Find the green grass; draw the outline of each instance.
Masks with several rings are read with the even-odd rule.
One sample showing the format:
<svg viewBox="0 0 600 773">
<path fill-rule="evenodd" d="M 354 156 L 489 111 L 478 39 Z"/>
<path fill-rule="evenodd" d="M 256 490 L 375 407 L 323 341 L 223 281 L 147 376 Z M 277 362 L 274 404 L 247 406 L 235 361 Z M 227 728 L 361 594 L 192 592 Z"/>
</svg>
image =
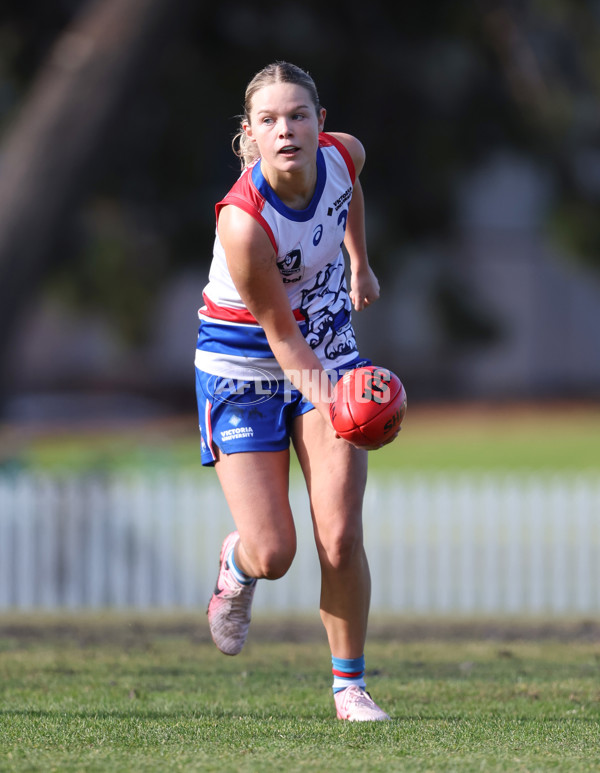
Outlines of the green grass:
<svg viewBox="0 0 600 773">
<path fill-rule="evenodd" d="M 448 405 L 439 407 L 418 406 L 409 408 L 400 437 L 391 445 L 370 454 L 370 467 L 375 472 L 388 472 L 401 470 L 429 472 L 442 471 L 497 471 L 518 470 L 541 471 L 600 471 L 600 407 L 593 405 L 572 405 L 556 404 L 544 406 L 500 405 Z M 177 421 L 130 425 L 120 428 L 58 428 L 35 432 L 0 426 L 0 449 L 5 449 L 4 456 L 0 456 L 0 470 L 30 468 L 52 471 L 83 471 L 92 469 L 112 472 L 126 470 L 185 470 L 200 473 L 199 444 L 196 418 L 191 416 Z"/>
<path fill-rule="evenodd" d="M 134 625 L 78 624 L 75 636 L 66 635 L 64 626 L 33 625 L 33 637 L 25 625 L 9 633 L 0 620 L 0 771 L 261 771 L 461 771 L 597 771 L 600 767 L 600 645 L 584 639 L 506 640 L 479 637 L 445 638 L 402 639 L 402 620 L 397 623 L 395 640 L 373 638 L 367 647 L 368 685 L 377 700 L 392 714 L 392 723 L 352 724 L 335 721 L 330 690 L 329 653 L 322 636 L 306 642 L 269 641 L 267 636 L 249 640 L 246 650 L 237 658 L 226 658 L 204 639 L 204 620 L 198 619 L 198 636 L 190 630 L 144 630 Z"/>
<path fill-rule="evenodd" d="M 493 410 L 459 410 L 454 415 L 450 406 L 443 410 L 417 413 L 412 424 L 408 418 L 399 438 L 393 445 L 371 455 L 372 467 L 379 470 L 406 469 L 429 471 L 443 470 L 490 471 L 524 470 L 531 471 L 600 471 L 600 409 L 584 410 L 561 408 L 535 410 L 516 406 L 507 406 Z"/>
</svg>

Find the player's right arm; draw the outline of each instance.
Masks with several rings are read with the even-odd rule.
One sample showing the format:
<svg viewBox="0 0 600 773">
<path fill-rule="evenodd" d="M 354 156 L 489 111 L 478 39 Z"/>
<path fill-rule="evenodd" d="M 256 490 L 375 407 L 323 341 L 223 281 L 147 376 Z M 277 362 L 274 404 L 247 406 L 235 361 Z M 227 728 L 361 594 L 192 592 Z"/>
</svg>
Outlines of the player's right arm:
<svg viewBox="0 0 600 773">
<path fill-rule="evenodd" d="M 270 240 L 261 225 L 249 214 L 236 206 L 228 205 L 221 210 L 218 223 L 219 238 L 224 249 L 231 278 L 244 304 L 264 330 L 272 352 L 288 378 L 316 408 L 329 425 L 329 407 L 331 385 L 319 360 L 304 338 L 293 313 L 276 261 L 276 255 Z"/>
</svg>

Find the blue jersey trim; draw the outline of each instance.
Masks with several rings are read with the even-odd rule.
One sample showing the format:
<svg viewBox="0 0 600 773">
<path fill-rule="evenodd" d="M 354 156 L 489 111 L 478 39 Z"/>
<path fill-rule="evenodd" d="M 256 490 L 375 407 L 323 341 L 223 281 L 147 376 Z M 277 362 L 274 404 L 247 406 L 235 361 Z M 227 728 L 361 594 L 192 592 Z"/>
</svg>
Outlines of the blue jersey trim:
<svg viewBox="0 0 600 773">
<path fill-rule="evenodd" d="M 200 326 L 196 349 L 228 355 L 240 356 L 252 358 L 273 358 L 274 356 L 269 346 L 264 330 L 260 327 L 225 325 L 203 321 Z"/>
<path fill-rule="evenodd" d="M 316 157 L 317 167 L 317 181 L 314 194 L 308 207 L 303 210 L 296 210 L 289 207 L 282 202 L 265 179 L 260 167 L 260 162 L 255 164 L 252 170 L 252 179 L 254 184 L 259 192 L 272 207 L 281 215 L 292 221 L 300 222 L 304 222 L 312 219 L 321 198 L 327 179 L 327 173 L 325 160 L 321 148 L 318 148 Z"/>
</svg>

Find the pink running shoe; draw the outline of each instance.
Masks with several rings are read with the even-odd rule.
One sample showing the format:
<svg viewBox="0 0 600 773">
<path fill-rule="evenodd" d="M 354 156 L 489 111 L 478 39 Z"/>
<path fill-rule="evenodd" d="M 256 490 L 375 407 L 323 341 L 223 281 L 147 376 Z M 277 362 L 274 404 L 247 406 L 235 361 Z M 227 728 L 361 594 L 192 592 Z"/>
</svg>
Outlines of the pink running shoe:
<svg viewBox="0 0 600 773">
<path fill-rule="evenodd" d="M 338 719 L 353 721 L 373 721 L 390 720 L 390 718 L 372 699 L 368 692 L 356 685 L 350 685 L 350 686 L 334 694 L 334 698 L 336 706 Z"/>
<path fill-rule="evenodd" d="M 225 654 L 234 656 L 239 653 L 243 647 L 247 637 L 251 617 L 250 610 L 256 586 L 256 580 L 249 585 L 242 585 L 233 575 L 226 563 L 226 559 L 231 549 L 239 539 L 238 531 L 234 531 L 225 538 L 220 552 L 220 568 L 215 589 L 209 603 L 207 613 L 212 638 L 218 649 Z"/>
</svg>

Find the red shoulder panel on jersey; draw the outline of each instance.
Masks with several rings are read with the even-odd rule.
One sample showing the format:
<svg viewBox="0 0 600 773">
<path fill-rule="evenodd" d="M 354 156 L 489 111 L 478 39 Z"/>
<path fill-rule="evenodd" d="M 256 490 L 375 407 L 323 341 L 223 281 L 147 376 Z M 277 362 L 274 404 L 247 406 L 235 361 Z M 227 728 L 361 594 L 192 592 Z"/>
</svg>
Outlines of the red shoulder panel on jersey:
<svg viewBox="0 0 600 773">
<path fill-rule="evenodd" d="M 333 146 L 340 152 L 345 162 L 349 172 L 352 184 L 354 184 L 356 179 L 356 172 L 353 160 L 345 146 L 335 137 L 324 132 L 319 134 L 319 145 L 322 147 Z"/>
<path fill-rule="evenodd" d="M 278 247 L 272 229 L 264 218 L 261 213 L 265 203 L 264 199 L 252 182 L 250 171 L 251 166 L 241 176 L 224 198 L 215 205 L 215 212 L 217 223 L 221 209 L 228 204 L 235 205 L 249 214 L 258 222 L 265 231 L 277 255 Z"/>
</svg>

